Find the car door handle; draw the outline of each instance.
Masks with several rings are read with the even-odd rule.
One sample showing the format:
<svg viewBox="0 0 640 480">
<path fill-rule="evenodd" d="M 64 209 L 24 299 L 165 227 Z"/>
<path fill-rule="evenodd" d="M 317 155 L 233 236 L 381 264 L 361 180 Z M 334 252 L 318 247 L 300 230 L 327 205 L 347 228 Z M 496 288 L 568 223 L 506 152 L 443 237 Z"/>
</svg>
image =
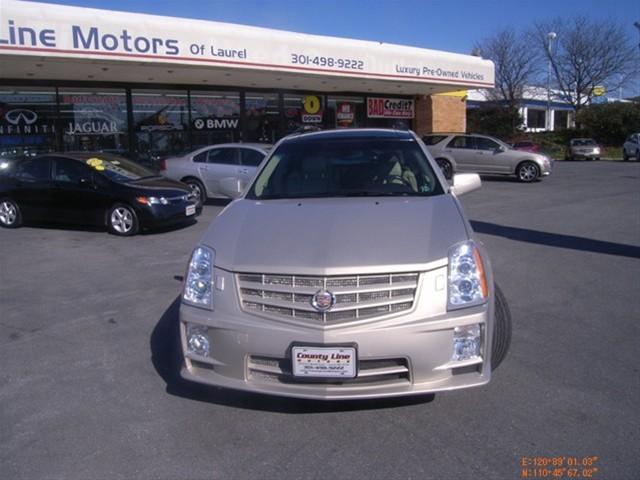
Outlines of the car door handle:
<svg viewBox="0 0 640 480">
<path fill-rule="evenodd" d="M 238 172 L 243 174 L 247 174 L 249 173 L 249 169 L 245 168 L 242 168 L 238 169 Z"/>
</svg>

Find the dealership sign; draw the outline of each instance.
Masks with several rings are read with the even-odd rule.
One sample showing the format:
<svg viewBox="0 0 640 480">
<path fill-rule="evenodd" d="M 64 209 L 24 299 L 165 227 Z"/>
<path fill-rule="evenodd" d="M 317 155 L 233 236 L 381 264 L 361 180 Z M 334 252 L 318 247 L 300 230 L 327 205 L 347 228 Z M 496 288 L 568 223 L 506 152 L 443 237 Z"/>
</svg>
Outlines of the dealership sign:
<svg viewBox="0 0 640 480">
<path fill-rule="evenodd" d="M 370 118 L 414 118 L 414 101 L 412 100 L 393 98 L 383 98 L 369 97 L 367 100 L 367 116 Z"/>
<path fill-rule="evenodd" d="M 0 0 L 0 54 L 124 61 L 150 64 L 188 64 L 235 69 L 290 72 L 313 75 L 401 81 L 410 83 L 459 85 L 465 87 L 494 87 L 494 68 L 492 62 L 477 57 L 374 42 L 311 35 L 214 22 L 202 21 L 11 0 Z"/>
</svg>

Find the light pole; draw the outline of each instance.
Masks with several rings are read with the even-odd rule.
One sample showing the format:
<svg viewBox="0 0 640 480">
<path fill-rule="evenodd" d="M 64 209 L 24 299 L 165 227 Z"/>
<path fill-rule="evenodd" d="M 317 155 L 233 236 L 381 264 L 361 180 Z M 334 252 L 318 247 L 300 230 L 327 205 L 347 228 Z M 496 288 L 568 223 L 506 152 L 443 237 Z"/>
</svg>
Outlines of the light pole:
<svg viewBox="0 0 640 480">
<path fill-rule="evenodd" d="M 551 99 L 551 82 L 552 52 L 551 47 L 552 41 L 556 39 L 557 35 L 555 32 L 549 32 L 547 35 L 547 45 L 548 61 L 547 84 L 547 100 L 546 123 L 545 127 L 548 132 L 550 130 L 551 122 L 551 111 L 550 107 Z"/>
</svg>

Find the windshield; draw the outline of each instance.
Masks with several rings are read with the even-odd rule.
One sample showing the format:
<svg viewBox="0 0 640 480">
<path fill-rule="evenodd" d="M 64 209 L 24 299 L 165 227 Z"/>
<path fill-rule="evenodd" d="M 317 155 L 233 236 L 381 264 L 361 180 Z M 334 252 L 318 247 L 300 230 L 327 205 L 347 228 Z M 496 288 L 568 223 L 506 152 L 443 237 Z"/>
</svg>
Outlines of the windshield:
<svg viewBox="0 0 640 480">
<path fill-rule="evenodd" d="M 575 139 L 571 141 L 571 142 L 573 146 L 589 146 L 596 145 L 596 142 L 592 139 Z"/>
<path fill-rule="evenodd" d="M 260 173 L 249 192 L 246 198 L 263 199 L 356 196 L 425 196 L 442 194 L 443 190 L 418 143 L 412 139 L 357 139 L 351 138 L 335 139 L 316 138 L 307 140 L 284 143 L 276 150 Z"/>
<path fill-rule="evenodd" d="M 132 161 L 116 155 L 105 153 L 99 153 L 92 157 L 85 160 L 84 162 L 111 180 L 118 182 L 129 182 L 145 178 L 157 176 L 154 172 Z"/>
</svg>

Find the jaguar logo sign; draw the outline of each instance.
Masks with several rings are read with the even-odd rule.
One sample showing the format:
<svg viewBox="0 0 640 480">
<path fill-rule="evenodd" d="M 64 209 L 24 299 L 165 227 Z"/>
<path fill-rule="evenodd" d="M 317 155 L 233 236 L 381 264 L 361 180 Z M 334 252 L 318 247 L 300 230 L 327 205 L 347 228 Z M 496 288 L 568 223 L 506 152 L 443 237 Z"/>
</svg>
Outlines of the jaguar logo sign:
<svg viewBox="0 0 640 480">
<path fill-rule="evenodd" d="M 27 109 L 14 109 L 6 112 L 5 114 L 5 118 L 7 122 L 13 125 L 18 125 L 21 123 L 25 125 L 32 125 L 37 121 L 38 117 L 37 113 Z"/>
</svg>

